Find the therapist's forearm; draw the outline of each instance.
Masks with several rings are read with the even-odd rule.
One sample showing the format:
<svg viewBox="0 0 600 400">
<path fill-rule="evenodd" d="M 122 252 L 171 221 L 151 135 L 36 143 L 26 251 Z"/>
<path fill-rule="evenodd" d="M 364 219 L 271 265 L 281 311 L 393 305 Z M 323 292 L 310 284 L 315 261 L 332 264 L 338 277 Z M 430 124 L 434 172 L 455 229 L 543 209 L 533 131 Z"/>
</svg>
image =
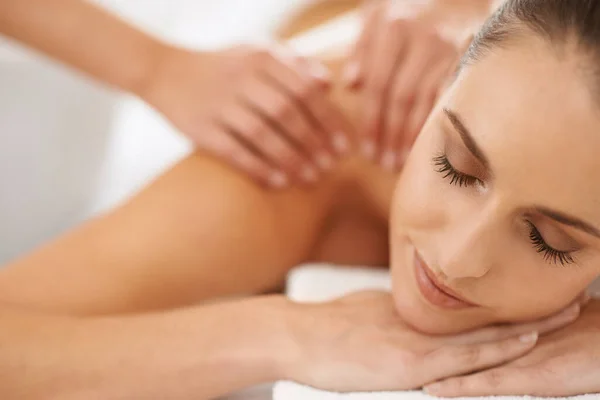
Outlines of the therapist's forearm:
<svg viewBox="0 0 600 400">
<path fill-rule="evenodd" d="M 196 400 L 216 397 L 247 386 L 281 378 L 278 367 L 286 352 L 284 340 L 286 329 L 283 312 L 288 303 L 281 297 L 271 296 L 211 305 L 166 313 L 134 316 L 81 319 L 31 313 L 5 308 L 0 309 L 0 390 L 4 400 L 86 400 L 159 399 Z"/>
<path fill-rule="evenodd" d="M 9 36 L 97 79 L 126 91 L 137 93 L 144 89 L 165 47 L 163 43 L 126 23 L 115 16 L 84 0 L 0 0 L 0 33 Z"/>
</svg>

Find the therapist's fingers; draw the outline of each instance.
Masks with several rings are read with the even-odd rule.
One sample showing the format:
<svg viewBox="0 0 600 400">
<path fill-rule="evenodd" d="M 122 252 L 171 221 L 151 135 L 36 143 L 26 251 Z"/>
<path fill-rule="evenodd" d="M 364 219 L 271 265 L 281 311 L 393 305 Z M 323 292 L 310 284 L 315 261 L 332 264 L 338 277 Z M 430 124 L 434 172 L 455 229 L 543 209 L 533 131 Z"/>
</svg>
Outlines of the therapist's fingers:
<svg viewBox="0 0 600 400">
<path fill-rule="evenodd" d="M 436 65 L 422 81 L 421 85 L 418 89 L 404 125 L 404 131 L 397 142 L 396 159 L 396 168 L 401 169 L 417 137 L 436 103 L 441 84 L 443 85 L 447 76 L 452 69 L 454 64 L 454 60 L 447 59 L 443 59 L 435 63 Z"/>
<path fill-rule="evenodd" d="M 371 54 L 370 48 L 376 41 L 376 33 L 378 29 L 378 22 L 383 11 L 379 0 L 366 0 L 363 5 L 363 16 L 362 29 L 348 58 L 342 73 L 342 79 L 348 87 L 356 87 L 364 81 L 368 59 Z"/>
<path fill-rule="evenodd" d="M 313 134 L 313 128 L 306 122 L 306 118 L 299 109 L 297 103 L 285 92 L 268 80 L 261 78 L 250 81 L 244 89 L 244 96 L 243 100 L 245 107 L 264 121 L 263 130 L 257 131 L 251 140 L 252 144 L 262 151 L 269 160 L 289 174 L 298 182 L 315 183 L 319 177 L 319 171 L 315 161 L 312 157 L 310 145 L 310 140 L 316 143 Z"/>
<path fill-rule="evenodd" d="M 256 181 L 269 187 L 279 189 L 283 188 L 289 185 L 289 179 L 281 170 L 274 168 L 258 154 L 254 152 L 242 143 L 238 138 L 239 132 L 237 132 L 230 127 L 220 122 L 216 122 L 205 129 L 211 135 L 204 135 L 207 139 L 200 145 L 204 148 L 220 158 L 226 161 L 231 165 L 248 175 Z"/>
<path fill-rule="evenodd" d="M 513 337 L 535 331 L 542 335 L 561 328 L 571 323 L 577 319 L 579 315 L 581 306 L 579 302 L 574 302 L 563 310 L 553 315 L 543 319 L 526 323 L 489 327 L 458 335 L 445 341 L 454 344 L 483 343 Z"/>
<path fill-rule="evenodd" d="M 264 118 L 260 114 L 253 105 L 244 100 L 241 100 L 227 108 L 227 112 L 221 121 L 223 127 L 227 127 L 229 131 L 243 147 L 246 152 L 254 157 L 259 156 L 269 168 L 277 171 L 284 175 L 284 182 L 289 183 L 297 177 L 300 168 L 306 162 L 299 152 L 283 139 L 282 134 Z"/>
<path fill-rule="evenodd" d="M 282 122 L 296 130 L 294 134 L 310 153 L 322 169 L 326 170 L 330 168 L 332 163 L 332 157 L 346 153 L 349 146 L 349 139 L 346 133 L 348 129 L 340 112 L 334 105 L 323 90 L 322 81 L 311 78 L 315 73 L 309 75 L 300 73 L 304 67 L 311 70 L 320 69 L 326 71 L 325 67 L 317 63 L 311 63 L 305 59 L 297 61 L 296 69 L 280 63 L 271 65 L 266 71 L 264 78 L 269 80 L 282 91 L 288 94 L 289 98 L 296 103 L 295 105 L 303 117 L 294 124 L 287 120 Z"/>
<path fill-rule="evenodd" d="M 381 144 L 382 149 L 380 161 L 382 166 L 388 170 L 393 170 L 396 165 L 396 160 L 398 157 L 397 150 L 406 132 L 407 119 L 412 109 L 417 91 L 422 83 L 422 80 L 427 74 L 431 68 L 430 61 L 433 57 L 430 51 L 425 47 L 420 45 L 422 41 L 413 41 L 410 46 L 404 59 L 403 63 L 396 73 L 396 76 L 388 94 L 388 99 L 385 111 L 385 122 Z"/>
<path fill-rule="evenodd" d="M 382 150 L 384 139 L 384 118 L 389 109 L 389 96 L 394 78 L 397 73 L 399 59 L 403 57 L 407 45 L 403 24 L 395 23 L 388 26 L 383 26 L 379 31 L 375 41 L 372 45 L 373 50 L 367 65 L 363 98 L 364 104 L 364 111 L 362 149 L 364 157 L 372 159 Z"/>
</svg>

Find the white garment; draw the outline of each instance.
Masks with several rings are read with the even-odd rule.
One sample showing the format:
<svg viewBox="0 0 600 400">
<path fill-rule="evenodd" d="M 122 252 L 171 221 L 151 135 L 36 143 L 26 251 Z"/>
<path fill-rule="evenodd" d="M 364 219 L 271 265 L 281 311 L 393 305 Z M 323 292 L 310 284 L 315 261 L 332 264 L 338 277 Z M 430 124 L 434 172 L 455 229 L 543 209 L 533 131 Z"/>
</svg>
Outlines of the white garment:
<svg viewBox="0 0 600 400">
<path fill-rule="evenodd" d="M 310 266 L 299 267 L 290 274 L 288 282 L 288 296 L 296 301 L 309 302 L 327 301 L 358 290 L 372 289 L 389 290 L 391 285 L 388 270 L 369 268 L 349 268 L 337 266 L 317 265 L 308 265 Z M 391 392 L 363 393 L 349 393 L 345 394 L 322 391 L 303 385 L 285 381 L 276 383 L 273 390 L 273 400 L 432 400 L 437 398 L 429 396 L 419 391 Z M 600 400 L 600 394 L 591 394 L 582 396 L 569 397 L 568 400 Z M 505 397 L 494 397 L 494 399 L 518 400 L 535 399 L 528 396 L 509 396 Z M 482 397 L 478 399 L 491 399 L 491 397 Z"/>
</svg>

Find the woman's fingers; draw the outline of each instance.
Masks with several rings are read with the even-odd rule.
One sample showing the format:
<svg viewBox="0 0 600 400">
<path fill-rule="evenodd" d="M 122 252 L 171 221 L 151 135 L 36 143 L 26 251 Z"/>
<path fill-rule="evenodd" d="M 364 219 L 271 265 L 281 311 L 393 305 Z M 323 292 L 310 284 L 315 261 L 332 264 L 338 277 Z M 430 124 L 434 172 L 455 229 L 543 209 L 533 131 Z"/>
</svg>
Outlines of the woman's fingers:
<svg viewBox="0 0 600 400">
<path fill-rule="evenodd" d="M 476 374 L 465 377 L 452 378 L 439 382 L 424 386 L 423 388 L 426 393 L 436 396 L 451 397 L 464 397 L 487 396 L 490 392 L 490 388 L 496 388 L 494 395 L 542 394 L 540 391 L 539 374 L 532 373 L 532 370 L 524 370 L 520 368 L 513 368 L 504 367 L 490 369 Z"/>
<path fill-rule="evenodd" d="M 580 304 L 575 302 L 560 312 L 546 318 L 527 323 L 511 325 L 484 328 L 479 330 L 459 335 L 449 339 L 450 343 L 455 344 L 481 343 L 495 341 L 524 334 L 528 332 L 536 331 L 541 335 L 563 327 L 576 320 L 579 315 L 580 309 Z"/>
<path fill-rule="evenodd" d="M 524 355 L 534 347 L 538 338 L 538 332 L 531 332 L 523 335 L 495 342 L 463 345 L 447 345 L 431 352 L 425 356 L 418 371 L 423 374 L 423 381 L 428 382 L 436 381 L 447 377 L 460 375 L 496 366 Z"/>
</svg>

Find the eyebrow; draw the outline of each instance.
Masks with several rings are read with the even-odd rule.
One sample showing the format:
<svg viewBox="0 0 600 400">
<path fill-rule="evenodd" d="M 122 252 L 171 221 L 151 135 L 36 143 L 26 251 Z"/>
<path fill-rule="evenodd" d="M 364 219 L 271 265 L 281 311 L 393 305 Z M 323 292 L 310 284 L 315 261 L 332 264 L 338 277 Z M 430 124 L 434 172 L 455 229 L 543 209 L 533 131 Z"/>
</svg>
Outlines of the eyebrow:
<svg viewBox="0 0 600 400">
<path fill-rule="evenodd" d="M 472 135 L 466 127 L 462 121 L 458 114 L 447 108 L 443 108 L 444 113 L 446 114 L 451 123 L 455 129 L 459 134 L 464 144 L 474 157 L 480 161 L 488 171 L 490 167 L 489 161 L 481 149 L 477 144 Z"/>
<path fill-rule="evenodd" d="M 545 216 L 554 220 L 562 224 L 570 226 L 577 229 L 581 230 L 594 236 L 600 238 L 600 230 L 582 220 L 575 217 L 570 216 L 560 212 L 552 210 L 542 207 L 535 207 L 534 210 Z"/>
</svg>

